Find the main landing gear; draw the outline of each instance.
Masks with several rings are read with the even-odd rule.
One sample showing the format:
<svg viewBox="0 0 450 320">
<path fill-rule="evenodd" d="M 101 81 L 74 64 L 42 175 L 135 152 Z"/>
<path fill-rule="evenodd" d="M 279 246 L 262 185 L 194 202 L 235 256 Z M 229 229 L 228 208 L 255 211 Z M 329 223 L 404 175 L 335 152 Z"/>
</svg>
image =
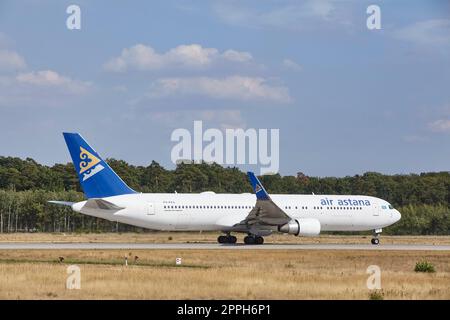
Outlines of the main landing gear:
<svg viewBox="0 0 450 320">
<path fill-rule="evenodd" d="M 264 242 L 264 238 L 260 236 L 250 234 L 245 237 L 244 238 L 244 243 L 248 245 L 255 245 L 253 244 L 262 245 Z M 229 234 L 225 234 L 227 235 L 220 235 L 217 239 L 218 243 L 223 244 L 234 244 L 238 241 L 236 237 Z"/>
<path fill-rule="evenodd" d="M 222 235 L 217 238 L 218 243 L 225 244 L 235 244 L 237 242 L 237 238 L 236 237 L 229 234 L 225 235 L 226 236 Z"/>
<path fill-rule="evenodd" d="M 250 245 L 256 244 L 260 245 L 264 243 L 264 238 L 260 236 L 254 235 L 249 235 L 245 237 L 244 238 L 244 243 Z"/>
<path fill-rule="evenodd" d="M 378 245 L 379 243 L 379 238 L 378 238 L 380 234 L 382 231 L 382 229 L 375 229 L 373 232 L 373 238 L 371 240 L 371 244 L 374 245 Z"/>
</svg>

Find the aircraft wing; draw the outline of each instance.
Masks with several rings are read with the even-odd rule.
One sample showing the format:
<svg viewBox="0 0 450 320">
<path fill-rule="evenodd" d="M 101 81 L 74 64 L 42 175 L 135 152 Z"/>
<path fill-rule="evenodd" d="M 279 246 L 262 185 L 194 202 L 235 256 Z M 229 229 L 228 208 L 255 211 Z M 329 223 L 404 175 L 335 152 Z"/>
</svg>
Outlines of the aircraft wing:
<svg viewBox="0 0 450 320">
<path fill-rule="evenodd" d="M 253 172 L 248 172 L 248 176 L 256 195 L 257 199 L 255 206 L 250 212 L 248 216 L 242 221 L 237 225 L 245 225 L 249 228 L 264 228 L 268 226 L 279 226 L 287 223 L 292 219 L 285 212 L 274 203 L 259 180 L 254 174 Z"/>
</svg>

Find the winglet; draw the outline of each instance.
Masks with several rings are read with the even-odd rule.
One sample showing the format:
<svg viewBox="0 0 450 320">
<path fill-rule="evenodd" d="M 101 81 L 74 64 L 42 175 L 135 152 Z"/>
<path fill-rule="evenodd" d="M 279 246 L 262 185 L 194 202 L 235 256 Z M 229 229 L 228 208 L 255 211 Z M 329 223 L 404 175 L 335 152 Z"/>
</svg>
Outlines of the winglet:
<svg viewBox="0 0 450 320">
<path fill-rule="evenodd" d="M 258 200 L 270 200 L 270 197 L 264 187 L 259 180 L 255 175 L 253 172 L 247 172 L 248 177 Z"/>
<path fill-rule="evenodd" d="M 75 203 L 74 202 L 58 201 L 46 201 L 49 203 L 65 206 L 71 206 Z"/>
</svg>

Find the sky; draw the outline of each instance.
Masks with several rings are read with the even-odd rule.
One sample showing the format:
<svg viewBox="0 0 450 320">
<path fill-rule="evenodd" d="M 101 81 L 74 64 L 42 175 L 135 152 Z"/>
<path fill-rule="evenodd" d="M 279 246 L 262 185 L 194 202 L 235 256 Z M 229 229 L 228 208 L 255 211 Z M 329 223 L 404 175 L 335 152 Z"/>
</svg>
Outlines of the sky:
<svg viewBox="0 0 450 320">
<path fill-rule="evenodd" d="M 448 171 L 450 167 L 450 4 L 447 0 L 417 1 L 287 1 L 56 1 L 37 0 L 23 1 L 0 0 L 0 156 L 30 157 L 43 164 L 71 162 L 61 132 L 80 132 L 103 157 L 122 159 L 134 165 L 149 165 L 153 159 L 170 170 L 175 167 L 171 160 L 171 151 L 176 143 L 170 140 L 172 132 L 180 127 L 193 131 L 194 121 L 201 120 L 204 128 L 279 129 L 279 172 L 283 175 L 295 175 L 298 171 L 313 176 L 346 176 L 372 171 L 390 174 Z M 67 29 L 67 7 L 74 4 L 81 8 L 81 30 Z M 368 30 L 366 8 L 372 4 L 379 5 L 382 29 Z M 258 167 L 242 165 L 241 169 L 254 169 Z"/>
</svg>

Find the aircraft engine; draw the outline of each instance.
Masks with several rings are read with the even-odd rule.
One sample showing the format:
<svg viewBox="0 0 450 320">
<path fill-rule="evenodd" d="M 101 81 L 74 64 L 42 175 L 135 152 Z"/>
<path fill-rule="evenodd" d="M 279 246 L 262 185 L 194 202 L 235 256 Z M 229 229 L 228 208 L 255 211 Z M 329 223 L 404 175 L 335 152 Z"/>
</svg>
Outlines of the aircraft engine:
<svg viewBox="0 0 450 320">
<path fill-rule="evenodd" d="M 316 236 L 320 234 L 321 227 L 320 223 L 317 219 L 305 218 L 292 220 L 288 223 L 278 227 L 278 231 L 284 233 L 293 234 L 296 236 Z"/>
</svg>

